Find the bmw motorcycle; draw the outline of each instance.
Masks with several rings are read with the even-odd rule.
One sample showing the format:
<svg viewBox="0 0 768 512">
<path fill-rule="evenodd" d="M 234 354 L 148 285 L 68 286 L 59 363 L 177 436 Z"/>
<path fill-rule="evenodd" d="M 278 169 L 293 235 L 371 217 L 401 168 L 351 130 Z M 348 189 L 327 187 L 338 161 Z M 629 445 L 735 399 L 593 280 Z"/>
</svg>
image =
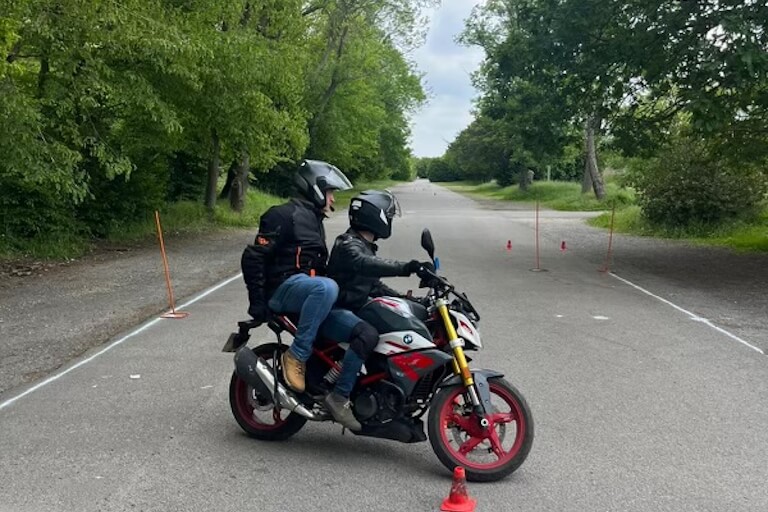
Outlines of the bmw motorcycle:
<svg viewBox="0 0 768 512">
<path fill-rule="evenodd" d="M 464 466 L 468 481 L 494 481 L 506 477 L 522 464 L 530 451 L 534 437 L 533 419 L 527 402 L 519 391 L 494 370 L 470 368 L 467 351 L 480 350 L 482 346 L 478 325 L 480 316 L 468 298 L 435 271 L 428 270 L 419 285 L 428 290 L 425 297 L 415 300 L 386 297 L 372 299 L 357 314 L 377 328 L 380 338 L 373 354 L 366 362 L 350 397 L 353 411 L 363 429 L 353 434 L 411 443 L 425 441 L 424 416 L 429 440 L 438 459 L 451 471 L 457 466 Z M 286 440 L 299 431 L 307 421 L 333 421 L 332 415 L 323 407 L 322 398 L 333 388 L 348 344 L 326 339 L 318 339 L 306 367 L 306 391 L 295 393 L 283 381 L 280 355 L 288 348 L 282 338 L 285 333 L 296 334 L 295 319 L 284 315 L 273 315 L 266 324 L 276 334 L 276 341 L 248 348 L 249 331 L 258 325 L 251 321 L 238 322 L 238 332 L 231 334 L 222 351 L 235 353 L 235 369 L 230 381 L 229 400 L 234 419 L 248 435 L 259 440 Z M 420 243 L 435 263 L 434 244 L 429 230 L 424 229 Z"/>
</svg>

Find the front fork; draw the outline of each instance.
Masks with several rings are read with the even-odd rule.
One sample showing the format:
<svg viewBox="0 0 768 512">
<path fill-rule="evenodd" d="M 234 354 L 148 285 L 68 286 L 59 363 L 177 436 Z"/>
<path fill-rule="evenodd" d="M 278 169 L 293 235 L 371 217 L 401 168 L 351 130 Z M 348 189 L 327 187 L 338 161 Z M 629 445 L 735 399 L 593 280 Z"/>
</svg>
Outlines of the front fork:
<svg viewBox="0 0 768 512">
<path fill-rule="evenodd" d="M 453 362 L 453 369 L 455 374 L 460 376 L 464 385 L 468 392 L 473 409 L 477 417 L 480 418 L 479 423 L 481 427 L 485 429 L 489 426 L 489 422 L 485 415 L 491 411 L 486 411 L 484 406 L 478 395 L 477 389 L 463 350 L 463 341 L 459 337 L 454 326 L 449 312 L 448 303 L 445 299 L 437 299 L 436 305 L 445 326 L 449 344 L 453 352 L 454 357 Z"/>
</svg>

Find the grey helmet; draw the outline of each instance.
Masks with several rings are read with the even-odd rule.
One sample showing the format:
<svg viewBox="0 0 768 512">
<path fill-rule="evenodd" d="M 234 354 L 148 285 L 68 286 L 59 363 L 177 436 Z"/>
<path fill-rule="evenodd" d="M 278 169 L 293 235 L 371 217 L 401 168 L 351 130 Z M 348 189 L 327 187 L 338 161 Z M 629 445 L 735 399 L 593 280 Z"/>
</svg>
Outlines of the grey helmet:
<svg viewBox="0 0 768 512">
<path fill-rule="evenodd" d="M 326 204 L 325 192 L 328 190 L 347 190 L 352 188 L 352 184 L 343 173 L 336 167 L 328 163 L 317 160 L 303 160 L 300 164 L 294 176 L 294 183 L 300 195 L 312 203 L 319 209 L 325 208 Z"/>
</svg>

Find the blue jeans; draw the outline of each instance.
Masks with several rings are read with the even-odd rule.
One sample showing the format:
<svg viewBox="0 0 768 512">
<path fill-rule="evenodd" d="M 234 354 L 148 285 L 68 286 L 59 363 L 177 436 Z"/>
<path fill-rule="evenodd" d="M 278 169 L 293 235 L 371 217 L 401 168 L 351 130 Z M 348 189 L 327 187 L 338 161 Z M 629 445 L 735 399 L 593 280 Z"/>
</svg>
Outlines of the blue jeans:
<svg viewBox="0 0 768 512">
<path fill-rule="evenodd" d="M 349 343 L 351 338 L 352 331 L 362 320 L 349 310 L 334 308 L 330 312 L 320 328 L 320 332 L 323 336 L 339 343 Z M 348 346 L 343 360 L 341 372 L 336 382 L 334 389 L 335 393 L 346 398 L 350 395 L 363 364 L 364 360 Z"/>
<path fill-rule="evenodd" d="M 326 318 L 337 298 L 339 289 L 335 281 L 325 277 L 313 277 L 299 273 L 290 277 L 279 286 L 269 300 L 269 308 L 276 312 L 284 314 L 289 313 L 299 314 L 298 328 L 292 344 L 289 349 L 294 357 L 300 361 L 305 362 L 311 355 L 313 342 L 315 341 L 320 326 Z"/>
</svg>

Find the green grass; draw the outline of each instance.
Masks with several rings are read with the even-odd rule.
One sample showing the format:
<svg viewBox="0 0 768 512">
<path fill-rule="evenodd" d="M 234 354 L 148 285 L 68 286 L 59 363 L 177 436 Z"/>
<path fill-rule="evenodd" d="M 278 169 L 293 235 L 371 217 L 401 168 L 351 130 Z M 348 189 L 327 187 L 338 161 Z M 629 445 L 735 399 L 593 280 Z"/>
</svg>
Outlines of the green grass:
<svg viewBox="0 0 768 512">
<path fill-rule="evenodd" d="M 87 252 L 90 246 L 89 242 L 82 237 L 74 234 L 63 233 L 29 240 L 6 240 L 0 237 L 0 261 L 7 260 L 14 260 L 30 258 L 42 260 L 65 260 L 77 257 Z"/>
<path fill-rule="evenodd" d="M 652 225 L 642 217 L 642 212 L 638 206 L 632 206 L 616 212 L 614 222 L 614 231 L 621 233 L 662 238 L 686 240 L 701 245 L 712 245 L 726 247 L 745 252 L 768 252 L 768 206 L 763 212 L 758 219 L 751 222 L 736 220 L 713 226 L 709 225 L 696 225 L 684 227 L 660 227 Z M 610 228 L 611 214 L 606 213 L 587 221 L 590 225 L 603 228 Z"/>
<path fill-rule="evenodd" d="M 581 194 L 581 184 L 572 182 L 534 182 L 525 193 L 516 185 L 501 187 L 494 182 L 483 183 L 479 184 L 471 182 L 443 183 L 447 188 L 473 196 L 508 201 L 531 203 L 539 202 L 542 206 L 561 211 L 597 211 L 610 209 L 614 203 L 621 208 L 634 203 L 635 199 L 634 190 L 627 188 L 623 188 L 612 182 L 606 183 L 606 198 L 601 201 L 596 200 L 593 193 Z"/>
<path fill-rule="evenodd" d="M 643 217 L 640 207 L 635 204 L 635 195 L 633 189 L 621 187 L 611 180 L 606 181 L 606 198 L 602 201 L 597 201 L 592 193 L 582 195 L 580 184 L 569 182 L 535 182 L 526 193 L 521 191 L 518 186 L 500 187 L 493 182 L 486 183 L 466 182 L 441 183 L 449 189 L 475 197 L 526 203 L 532 203 L 538 200 L 542 206 L 563 211 L 590 211 L 611 210 L 616 206 L 613 223 L 615 232 L 643 236 L 685 240 L 702 245 L 712 245 L 728 247 L 740 251 L 768 252 L 768 204 L 764 206 L 762 214 L 754 221 L 736 220 L 715 226 L 702 224 L 683 227 L 661 227 L 652 225 Z M 606 229 L 610 227 L 612 213 L 609 211 L 587 221 L 589 225 Z"/>
</svg>

